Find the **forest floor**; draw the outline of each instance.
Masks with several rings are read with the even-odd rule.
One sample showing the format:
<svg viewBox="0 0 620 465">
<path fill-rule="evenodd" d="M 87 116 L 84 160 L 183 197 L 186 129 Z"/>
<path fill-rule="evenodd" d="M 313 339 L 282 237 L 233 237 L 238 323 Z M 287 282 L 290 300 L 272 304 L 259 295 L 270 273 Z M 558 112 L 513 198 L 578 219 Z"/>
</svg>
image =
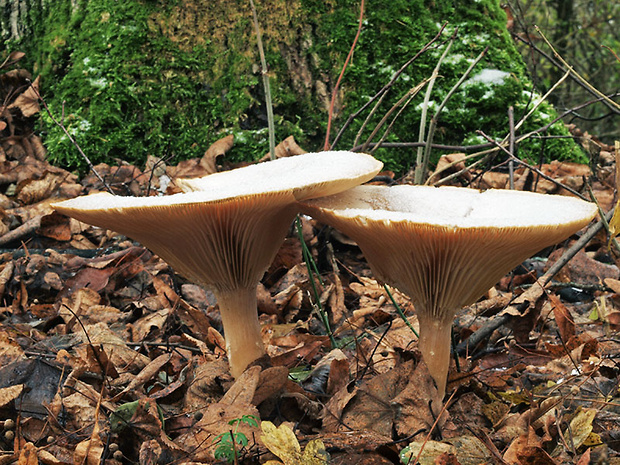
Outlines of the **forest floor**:
<svg viewBox="0 0 620 465">
<path fill-rule="evenodd" d="M 128 238 L 58 215 L 50 205 L 55 201 L 105 189 L 101 179 L 119 195 L 146 195 L 159 191 L 173 192 L 175 177 L 199 176 L 221 163 L 231 168 L 220 155 L 230 147 L 230 140 L 215 146 L 200 160 L 190 160 L 172 168 L 155 161 L 143 169 L 120 162 L 113 166 L 99 165 L 82 179 L 47 162 L 41 141 L 16 118 L 3 120 L 0 159 L 0 319 L 0 463 L 36 464 L 103 463 L 226 463 L 343 464 L 505 464 L 620 463 L 620 270 L 605 228 L 593 236 L 543 290 L 534 281 L 569 249 L 579 235 L 535 257 L 505 277 L 476 304 L 459 312 L 453 329 L 456 349 L 445 398 L 440 398 L 419 354 L 415 335 L 398 313 L 384 287 L 375 280 L 359 249 L 351 240 L 303 217 L 303 238 L 319 266 L 322 282 L 317 282 L 321 310 L 328 314 L 334 341 L 330 340 L 319 314 L 298 235 L 292 230 L 259 287 L 259 313 L 271 366 L 250 368 L 236 380 L 230 376 L 217 306 L 213 294 L 181 278 L 161 259 Z M 592 167 L 554 162 L 537 167 L 547 178 L 530 169 L 517 170 L 514 181 L 518 189 L 567 194 L 561 185 L 597 199 L 605 213 L 613 209 L 616 183 L 614 147 L 605 146 L 586 134 L 576 134 L 588 148 L 597 147 Z M 507 173 L 470 171 L 456 181 L 478 187 L 506 187 Z M 418 326 L 415 312 L 407 297 L 392 288 L 392 295 L 414 328 Z M 28 115 L 37 99 L 14 100 L 12 116 Z M 457 155 L 444 157 L 442 162 L 459 160 Z"/>
</svg>

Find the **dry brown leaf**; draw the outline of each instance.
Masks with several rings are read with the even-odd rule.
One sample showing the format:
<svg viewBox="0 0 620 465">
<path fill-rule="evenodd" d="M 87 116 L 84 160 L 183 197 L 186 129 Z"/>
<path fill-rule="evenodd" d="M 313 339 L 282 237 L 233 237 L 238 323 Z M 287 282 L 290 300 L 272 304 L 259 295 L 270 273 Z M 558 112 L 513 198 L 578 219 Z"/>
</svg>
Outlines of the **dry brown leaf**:
<svg viewBox="0 0 620 465">
<path fill-rule="evenodd" d="M 25 52 L 17 51 L 12 51 L 0 65 L 0 70 L 8 67 L 16 63 L 20 60 L 26 55 Z"/>
<path fill-rule="evenodd" d="M 100 437 L 100 431 L 98 423 L 96 423 L 90 438 L 77 444 L 74 454 L 74 463 L 85 465 L 99 465 L 104 451 L 104 445 Z"/>
<path fill-rule="evenodd" d="M 435 171 L 430 177 L 427 182 L 430 185 L 434 185 L 437 183 L 443 178 L 453 173 L 459 172 L 466 169 L 465 162 L 467 158 L 466 154 L 462 153 L 455 153 L 443 155 L 438 160 Z M 472 179 L 472 175 L 469 171 L 465 171 L 459 176 L 466 181 L 470 181 Z"/>
<path fill-rule="evenodd" d="M 573 318 L 566 306 L 562 303 L 558 297 L 550 293 L 548 297 L 552 305 L 553 313 L 562 341 L 566 342 L 575 335 L 575 323 Z"/>
<path fill-rule="evenodd" d="M 158 375 L 164 365 L 171 359 L 171 354 L 166 353 L 157 357 L 141 370 L 122 391 L 113 398 L 112 401 L 119 401 L 127 392 L 133 392 L 139 395 L 139 388 L 144 389 L 146 383 Z"/>
<path fill-rule="evenodd" d="M 143 369 L 151 360 L 144 355 L 139 353 L 127 346 L 124 340 L 109 329 L 107 325 L 103 323 L 96 323 L 98 324 L 84 325 L 88 338 L 81 327 L 77 327 L 75 332 L 81 336 L 84 344 L 75 350 L 83 353 L 82 358 L 85 358 L 86 347 L 90 344 L 95 345 L 102 345 L 114 366 L 121 372 L 128 372 L 136 373 Z"/>
<path fill-rule="evenodd" d="M 343 287 L 340 278 L 335 272 L 330 275 L 330 280 L 334 285 L 334 289 L 330 294 L 327 302 L 330 310 L 331 310 L 332 319 L 334 327 L 338 327 L 346 319 L 348 311 L 345 305 L 345 296 Z"/>
<path fill-rule="evenodd" d="M 0 388 L 0 409 L 5 407 L 19 397 L 23 391 L 25 384 L 18 384 L 8 387 Z"/>
<path fill-rule="evenodd" d="M 209 147 L 200 161 L 200 166 L 204 169 L 206 174 L 212 174 L 217 172 L 217 166 L 216 161 L 218 156 L 223 156 L 234 146 L 234 136 L 231 134 L 218 140 Z"/>
<path fill-rule="evenodd" d="M 19 95 L 17 97 L 12 104 L 8 106 L 9 109 L 13 108 L 17 108 L 20 110 L 24 117 L 31 117 L 40 111 L 40 107 L 38 102 L 39 98 L 38 93 L 40 82 L 40 76 L 37 76 L 33 83 L 29 86 Z"/>
<path fill-rule="evenodd" d="M 249 404 L 252 402 L 260 379 L 261 367 L 257 366 L 251 366 L 244 371 L 241 376 L 240 375 L 219 402 L 222 404 L 227 404 L 231 405 L 236 403 Z"/>
<path fill-rule="evenodd" d="M 279 158 L 303 154 L 307 152 L 299 146 L 292 135 L 291 135 L 276 145 L 275 150 L 275 154 L 276 158 Z M 266 161 L 270 159 L 270 153 L 267 153 L 258 161 L 262 162 Z"/>
<path fill-rule="evenodd" d="M 267 399 L 281 392 L 286 384 L 288 377 L 288 369 L 284 367 L 271 367 L 263 370 L 260 374 L 259 380 L 251 403 L 257 406 Z"/>
<path fill-rule="evenodd" d="M 30 205 L 49 198 L 62 182 L 64 177 L 63 175 L 46 171 L 41 179 L 28 178 L 18 183 L 15 196 L 16 200 L 23 205 Z"/>
<path fill-rule="evenodd" d="M 48 215 L 44 215 L 41 219 L 40 225 L 37 231 L 39 235 L 60 241 L 70 241 L 72 237 L 72 233 L 69 218 L 56 212 Z"/>
<path fill-rule="evenodd" d="M 0 331 L 0 366 L 5 367 L 12 363 L 26 358 L 23 348 L 19 344 L 11 335 L 11 333 Z"/>
<path fill-rule="evenodd" d="M 38 460 L 44 465 L 68 465 L 70 462 L 67 460 L 63 460 L 57 457 L 46 449 L 39 449 L 37 452 Z"/>
<path fill-rule="evenodd" d="M 21 449 L 19 452 L 19 457 L 16 465 L 38 465 L 37 449 L 35 445 L 29 442 L 27 442 Z"/>
<path fill-rule="evenodd" d="M 350 430 L 356 431 L 367 430 L 372 431 L 383 436 L 391 436 L 394 427 L 399 425 L 404 426 L 404 420 L 400 412 L 403 407 L 407 411 L 406 415 L 414 414 L 406 395 L 399 397 L 407 385 L 413 369 L 413 362 L 409 361 L 383 374 L 370 378 L 353 391 L 353 395 L 351 397 L 346 386 L 335 394 L 326 405 L 326 417 L 324 421 L 324 429 L 331 432 Z M 428 402 L 424 400 L 425 408 L 428 409 Z M 417 430 L 413 429 L 405 434 L 410 434 Z"/>
<path fill-rule="evenodd" d="M 203 413 L 203 417 L 193 425 L 190 432 L 182 435 L 175 439 L 175 443 L 181 445 L 186 449 L 192 451 L 192 460 L 195 462 L 215 463 L 214 451 L 217 445 L 217 441 L 214 441 L 220 434 L 229 432 L 231 427 L 230 421 L 239 419 L 246 415 L 252 415 L 259 418 L 259 412 L 253 405 L 241 403 L 228 404 L 216 403 L 212 403 L 207 406 Z M 248 438 L 258 438 L 260 434 L 259 428 L 243 422 L 238 423 L 237 432 L 243 434 Z"/>
<path fill-rule="evenodd" d="M 222 359 L 216 359 L 212 356 L 208 357 L 200 356 L 202 357 L 195 357 L 189 367 L 189 372 L 187 376 L 187 391 L 184 400 L 184 411 L 192 413 L 205 408 L 220 399 L 224 393 L 222 384 L 230 382 L 232 379 L 229 370 L 228 363 Z"/>
<path fill-rule="evenodd" d="M 443 404 L 442 399 L 443 395 L 439 393 L 425 363 L 419 362 L 409 377 L 407 386 L 396 396 L 391 401 L 391 405 L 398 406 L 400 413 L 394 423 L 397 432 L 403 436 L 419 431 L 429 431 L 438 418 L 437 424 L 440 429 L 446 421 L 448 416 L 447 411 L 442 412 Z"/>
</svg>

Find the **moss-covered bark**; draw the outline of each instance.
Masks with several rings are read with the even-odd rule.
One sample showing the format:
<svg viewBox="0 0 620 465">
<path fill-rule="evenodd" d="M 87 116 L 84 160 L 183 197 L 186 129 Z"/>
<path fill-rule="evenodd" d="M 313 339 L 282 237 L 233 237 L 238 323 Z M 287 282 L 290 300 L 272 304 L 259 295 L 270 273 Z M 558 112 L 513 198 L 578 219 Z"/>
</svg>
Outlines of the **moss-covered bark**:
<svg viewBox="0 0 620 465">
<path fill-rule="evenodd" d="M 13 21 L 0 21 L 0 32 L 10 48 L 25 49 L 33 66 L 43 77 L 43 93 L 49 105 L 58 116 L 64 111 L 64 123 L 94 162 L 115 159 L 140 162 L 149 154 L 174 160 L 199 156 L 212 141 L 228 133 L 236 134 L 235 158 L 256 159 L 267 151 L 266 120 L 256 44 L 249 2 L 198 0 L 126 0 L 78 0 L 21 0 L 0 5 Z M 489 69 L 502 71 L 495 79 L 473 78 L 454 95 L 440 119 L 436 142 L 458 144 L 473 140 L 476 129 L 501 137 L 507 132 L 507 106 L 514 105 L 517 117 L 525 112 L 531 90 L 522 61 L 505 29 L 505 17 L 496 0 L 457 2 L 446 0 L 392 0 L 388 2 L 367 2 L 364 28 L 337 100 L 335 129 L 389 81 L 394 72 L 434 36 L 446 21 L 446 38 L 458 28 L 457 38 L 442 68 L 432 96 L 431 109 L 439 103 L 476 56 L 488 45 L 489 53 L 473 74 Z M 356 31 L 360 0 L 266 0 L 256 1 L 269 65 L 278 140 L 293 134 L 306 149 L 320 149 L 324 138 L 329 98 Z M 360 138 L 364 141 L 387 110 L 413 86 L 429 77 L 442 51 L 441 47 L 425 53 L 400 77 Z M 81 161 L 63 133 L 43 116 L 41 126 L 51 158 L 68 166 L 80 166 Z M 422 94 L 405 109 L 387 139 L 391 141 L 416 141 Z M 382 150 L 377 153 L 391 170 L 404 171 L 414 162 L 413 150 Z M 560 140 L 546 146 L 550 158 L 576 157 L 575 146 Z M 353 123 L 339 143 L 340 148 L 349 148 L 366 115 Z M 530 129 L 554 115 L 548 107 L 531 121 Z M 539 146 L 532 142 L 520 148 L 537 159 Z M 15 34 L 13 24 L 21 24 L 20 34 Z M 561 124 L 552 130 L 562 134 Z"/>
</svg>

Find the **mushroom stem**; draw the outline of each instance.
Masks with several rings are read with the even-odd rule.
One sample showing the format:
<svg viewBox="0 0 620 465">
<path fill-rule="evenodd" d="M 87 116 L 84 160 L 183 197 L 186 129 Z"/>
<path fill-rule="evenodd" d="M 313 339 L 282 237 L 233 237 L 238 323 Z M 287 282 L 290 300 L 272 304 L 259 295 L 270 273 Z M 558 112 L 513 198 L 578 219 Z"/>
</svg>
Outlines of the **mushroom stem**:
<svg viewBox="0 0 620 465">
<path fill-rule="evenodd" d="M 226 349 L 232 375 L 236 378 L 243 373 L 248 365 L 265 354 L 265 350 L 262 342 L 260 325 L 257 316 L 257 304 L 256 287 L 229 290 L 213 290 L 219 306 L 223 326 L 225 330 Z"/>
<path fill-rule="evenodd" d="M 447 382 L 447 375 L 449 370 L 451 347 L 452 314 L 447 318 L 437 319 L 431 315 L 431 312 L 421 311 L 417 311 L 420 328 L 419 348 L 422 354 L 422 357 L 428 368 L 429 372 L 435 381 L 441 398 L 444 396 Z"/>
</svg>

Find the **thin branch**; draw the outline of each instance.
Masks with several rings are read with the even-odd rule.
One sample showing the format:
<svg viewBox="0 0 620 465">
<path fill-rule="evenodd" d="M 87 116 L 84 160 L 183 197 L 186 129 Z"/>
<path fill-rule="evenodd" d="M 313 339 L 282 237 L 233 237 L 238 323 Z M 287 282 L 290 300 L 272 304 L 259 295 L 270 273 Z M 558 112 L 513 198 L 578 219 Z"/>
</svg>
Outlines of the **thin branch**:
<svg viewBox="0 0 620 465">
<path fill-rule="evenodd" d="M 550 48 L 554 54 L 554 55 L 571 74 L 588 90 L 595 95 L 604 99 L 606 103 L 616 109 L 616 111 L 620 111 L 620 104 L 608 98 L 601 92 L 593 86 L 584 78 L 578 73 L 574 70 L 573 66 L 569 65 L 564 59 L 556 50 L 543 33 L 536 25 L 535 27 L 536 31 L 538 32 L 545 42 Z"/>
<path fill-rule="evenodd" d="M 514 107 L 510 106 L 508 111 L 509 123 L 509 151 L 512 156 L 510 157 L 508 167 L 509 165 L 509 184 L 510 190 L 514 190 L 515 187 L 514 182 L 514 161 L 513 157 L 516 157 L 515 152 L 515 135 L 514 112 Z"/>
<path fill-rule="evenodd" d="M 397 113 L 397 117 L 411 100 L 411 99 L 415 97 L 422 88 L 428 81 L 424 81 L 411 89 L 393 105 L 383 117 L 373 130 L 366 142 L 362 146 L 361 151 L 366 151 L 370 143 L 395 110 L 402 105 L 401 112 Z M 392 121 L 391 126 L 394 121 Z"/>
<path fill-rule="evenodd" d="M 497 147 L 510 157 L 510 159 L 521 165 L 522 165 L 538 174 L 540 176 L 547 180 L 551 181 L 561 188 L 565 189 L 574 195 L 584 200 L 588 200 L 584 195 L 567 186 L 542 172 L 541 170 L 514 156 L 505 146 L 494 140 L 489 136 L 482 131 L 477 131 L 477 133 L 493 143 L 495 143 Z"/>
<path fill-rule="evenodd" d="M 100 175 L 95 168 L 88 156 L 84 153 L 79 145 L 72 136 L 63 124 L 56 119 L 53 115 L 46 102 L 35 87 L 31 85 L 31 90 L 32 88 L 41 102 L 46 111 L 48 115 L 52 120 L 65 134 L 69 140 L 76 148 L 89 167 L 90 170 L 110 193 L 113 194 L 113 192 L 111 188 L 108 184 Z"/>
<path fill-rule="evenodd" d="M 424 148 L 424 155 L 422 165 L 423 168 L 422 179 L 426 173 L 430 157 L 431 145 L 434 138 L 435 131 L 440 114 L 449 100 L 456 91 L 468 77 L 474 68 L 482 59 L 486 54 L 488 50 L 487 46 L 470 65 L 457 82 L 450 90 L 439 106 L 432 118 L 429 126 L 426 144 Z M 421 183 L 421 181 L 415 183 L 417 184 Z M 416 175 L 417 173 L 417 165 L 416 167 Z"/>
<path fill-rule="evenodd" d="M 419 129 L 418 141 L 423 143 L 424 139 L 426 126 L 426 117 L 431 94 L 435 82 L 439 74 L 439 70 L 453 43 L 456 37 L 457 29 L 456 29 L 446 46 L 435 67 L 429 80 L 429 83 L 426 90 L 425 98 L 423 103 Z M 414 183 L 418 185 L 422 183 L 426 171 L 426 167 L 423 163 L 424 151 L 424 147 L 419 147 L 417 150 L 416 164 L 414 176 Z"/>
<path fill-rule="evenodd" d="M 256 8 L 253 0 L 250 0 L 257 41 L 261 63 L 261 72 L 265 95 L 265 101 L 267 114 L 270 152 L 270 159 L 273 160 L 276 158 L 275 151 L 275 131 L 273 109 L 268 71 L 261 35 Z"/>
<path fill-rule="evenodd" d="M 337 95 L 338 89 L 345 71 L 352 56 L 362 30 L 364 11 L 364 0 L 361 0 L 360 7 L 360 15 L 358 23 L 358 28 L 357 32 L 346 59 L 333 91 L 328 116 L 328 120 L 324 145 L 324 150 L 330 150 L 330 145 L 329 140 L 334 108 L 335 102 Z"/>
<path fill-rule="evenodd" d="M 570 75 L 571 79 L 577 83 L 593 95 L 597 97 L 597 101 L 601 101 L 616 114 L 620 114 L 620 110 L 617 109 L 615 105 L 609 104 L 611 96 L 600 96 L 590 88 L 584 85 L 582 81 L 577 78 L 572 72 Z M 546 58 L 549 62 L 558 68 L 563 69 L 561 64 L 557 62 L 554 58 L 538 47 L 531 41 L 526 40 L 522 37 L 517 34 L 512 34 L 512 37 L 524 43 L 530 47 L 530 48 Z"/>
<path fill-rule="evenodd" d="M 402 73 L 418 58 L 425 52 L 430 49 L 433 44 L 441 37 L 446 24 L 443 24 L 436 36 L 427 43 L 394 74 L 388 83 L 371 98 L 360 108 L 355 112 L 349 115 L 346 121 L 339 131 L 331 145 L 332 150 L 333 149 L 345 131 L 354 119 L 369 107 L 374 102 L 379 98 L 379 103 L 375 105 L 375 109 L 383 98 L 395 83 Z"/>
</svg>

